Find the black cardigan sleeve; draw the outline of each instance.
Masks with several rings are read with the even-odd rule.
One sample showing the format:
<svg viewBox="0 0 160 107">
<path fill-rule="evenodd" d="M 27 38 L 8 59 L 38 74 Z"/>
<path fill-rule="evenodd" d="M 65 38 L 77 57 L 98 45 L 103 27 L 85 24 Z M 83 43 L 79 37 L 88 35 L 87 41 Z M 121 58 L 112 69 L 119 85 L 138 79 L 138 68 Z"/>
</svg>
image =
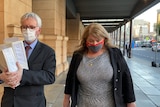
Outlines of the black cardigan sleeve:
<svg viewBox="0 0 160 107">
<path fill-rule="evenodd" d="M 122 92 L 124 96 L 124 101 L 127 103 L 134 102 L 135 100 L 135 95 L 133 85 L 133 83 L 129 67 L 128 66 L 125 59 L 124 58 L 120 50 L 119 49 L 118 56 L 119 57 L 118 64 L 119 65 L 121 72 L 122 70 Z"/>
<path fill-rule="evenodd" d="M 71 60 L 71 61 L 67 75 L 66 80 L 64 93 L 66 94 L 70 94 L 70 96 L 72 92 L 73 80 L 73 74 L 74 64 L 75 60 L 74 62 L 75 58 L 74 57 L 74 53 L 73 56 Z"/>
<path fill-rule="evenodd" d="M 71 95 L 75 92 L 75 88 L 78 86 L 74 86 L 78 84 L 78 81 L 76 75 L 77 70 L 80 63 L 82 59 L 82 54 L 78 53 L 79 52 L 74 52 L 74 54 L 73 54 L 71 62 L 69 68 L 66 79 L 65 89 L 64 92 L 65 94 L 69 94 Z"/>
</svg>

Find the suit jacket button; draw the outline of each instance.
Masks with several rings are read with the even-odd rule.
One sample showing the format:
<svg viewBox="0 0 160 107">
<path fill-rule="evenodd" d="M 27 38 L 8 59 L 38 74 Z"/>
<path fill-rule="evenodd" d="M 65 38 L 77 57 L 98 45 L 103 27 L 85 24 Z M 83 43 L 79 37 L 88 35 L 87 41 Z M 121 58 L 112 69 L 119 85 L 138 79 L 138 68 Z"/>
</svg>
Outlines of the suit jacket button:
<svg viewBox="0 0 160 107">
<path fill-rule="evenodd" d="M 118 82 L 118 79 L 114 80 L 117 82 Z"/>
</svg>

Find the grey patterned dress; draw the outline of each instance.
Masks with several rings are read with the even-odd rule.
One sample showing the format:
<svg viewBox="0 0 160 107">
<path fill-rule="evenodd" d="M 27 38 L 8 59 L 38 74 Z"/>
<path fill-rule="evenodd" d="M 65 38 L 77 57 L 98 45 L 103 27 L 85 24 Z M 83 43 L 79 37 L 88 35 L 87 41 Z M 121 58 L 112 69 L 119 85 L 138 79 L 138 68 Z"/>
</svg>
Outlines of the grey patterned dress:
<svg viewBox="0 0 160 107">
<path fill-rule="evenodd" d="M 108 52 L 106 52 L 101 55 L 95 58 L 88 58 L 87 56 L 83 56 L 83 58 L 78 68 L 77 75 L 78 79 L 80 82 L 80 84 L 78 92 L 78 102 L 77 107 L 115 107 L 115 106 L 113 98 L 113 87 L 112 83 L 113 73 L 113 69 L 110 63 Z"/>
</svg>

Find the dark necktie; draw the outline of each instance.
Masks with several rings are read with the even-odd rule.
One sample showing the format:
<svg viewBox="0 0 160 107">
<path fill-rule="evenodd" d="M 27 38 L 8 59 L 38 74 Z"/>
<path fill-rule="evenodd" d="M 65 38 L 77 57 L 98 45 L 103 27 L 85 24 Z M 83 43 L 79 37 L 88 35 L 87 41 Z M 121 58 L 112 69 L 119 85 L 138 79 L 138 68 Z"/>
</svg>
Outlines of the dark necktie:
<svg viewBox="0 0 160 107">
<path fill-rule="evenodd" d="M 28 59 L 28 54 L 29 50 L 31 47 L 29 45 L 25 47 L 26 52 L 26 56 Z"/>
</svg>

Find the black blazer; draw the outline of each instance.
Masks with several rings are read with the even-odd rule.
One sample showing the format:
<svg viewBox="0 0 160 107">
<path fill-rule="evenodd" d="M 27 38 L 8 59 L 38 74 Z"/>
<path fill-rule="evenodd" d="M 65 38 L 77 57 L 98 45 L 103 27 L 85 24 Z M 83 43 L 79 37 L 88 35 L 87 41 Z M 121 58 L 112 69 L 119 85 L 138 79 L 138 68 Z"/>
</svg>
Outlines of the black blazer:
<svg viewBox="0 0 160 107">
<path fill-rule="evenodd" d="M 114 89 L 113 90 L 116 107 L 126 107 L 126 103 L 134 102 L 135 101 L 135 97 L 132 80 L 129 68 L 128 67 L 125 60 L 122 55 L 121 51 L 117 48 L 107 48 L 110 56 L 111 66 L 112 64 L 114 76 L 113 77 L 113 85 Z M 76 75 L 76 72 L 81 61 L 83 56 L 83 53 L 81 52 L 75 52 L 73 55 L 69 69 L 67 76 L 66 82 L 65 89 L 64 93 L 67 94 L 71 95 L 71 107 L 75 107 L 77 103 L 77 95 L 79 82 Z"/>
<path fill-rule="evenodd" d="M 4 88 L 4 94 L 2 98 L 2 100 L 1 107 L 13 107 L 14 104 L 14 107 L 46 107 L 46 100 L 44 94 L 44 85 L 50 84 L 54 83 L 55 79 L 55 74 L 56 64 L 55 53 L 53 49 L 46 45 L 38 41 L 38 42 L 35 47 L 28 60 L 29 70 L 23 70 L 23 74 L 22 79 L 20 83 L 20 86 L 16 87 L 16 89 L 14 89 L 7 87 Z"/>
</svg>

